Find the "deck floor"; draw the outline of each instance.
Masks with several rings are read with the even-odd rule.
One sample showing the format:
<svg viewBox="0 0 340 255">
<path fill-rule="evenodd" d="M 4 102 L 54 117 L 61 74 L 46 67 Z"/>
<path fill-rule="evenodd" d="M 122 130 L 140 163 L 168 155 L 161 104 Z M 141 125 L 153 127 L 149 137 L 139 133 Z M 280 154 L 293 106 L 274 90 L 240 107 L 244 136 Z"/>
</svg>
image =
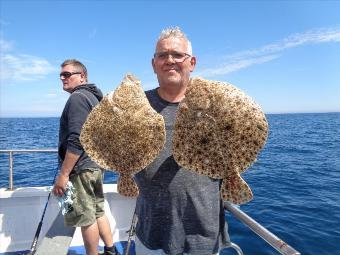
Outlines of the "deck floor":
<svg viewBox="0 0 340 255">
<path fill-rule="evenodd" d="M 67 255 L 86 255 L 85 249 L 84 246 L 77 246 L 75 247 L 71 247 L 68 252 Z M 119 255 L 125 255 L 125 251 L 127 246 L 127 241 L 121 241 L 123 242 L 119 242 L 115 243 Z M 0 253 L 0 255 L 24 255 L 29 253 L 29 249 L 25 251 L 10 252 Z M 129 255 L 135 255 L 135 248 L 133 240 L 131 243 Z M 100 246 L 99 250 L 103 250 L 105 248 L 101 247 Z"/>
</svg>

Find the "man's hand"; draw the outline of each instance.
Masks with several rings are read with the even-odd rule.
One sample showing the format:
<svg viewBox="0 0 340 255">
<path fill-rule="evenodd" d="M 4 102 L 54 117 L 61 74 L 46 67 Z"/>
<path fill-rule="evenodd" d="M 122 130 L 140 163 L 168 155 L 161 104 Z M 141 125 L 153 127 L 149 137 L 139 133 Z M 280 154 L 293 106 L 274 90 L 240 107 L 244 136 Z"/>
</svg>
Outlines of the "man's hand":
<svg viewBox="0 0 340 255">
<path fill-rule="evenodd" d="M 56 180 L 54 186 L 53 190 L 53 194 L 57 196 L 62 196 L 66 190 L 66 186 L 69 179 L 69 176 L 61 174 L 60 174 Z"/>
</svg>

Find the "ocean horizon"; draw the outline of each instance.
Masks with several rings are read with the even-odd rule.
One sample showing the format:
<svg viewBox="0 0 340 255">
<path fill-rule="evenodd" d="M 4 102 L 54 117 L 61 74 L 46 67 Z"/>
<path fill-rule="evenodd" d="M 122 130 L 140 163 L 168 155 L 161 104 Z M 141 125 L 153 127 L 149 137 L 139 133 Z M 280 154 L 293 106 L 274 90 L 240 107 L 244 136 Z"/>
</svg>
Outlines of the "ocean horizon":
<svg viewBox="0 0 340 255">
<path fill-rule="evenodd" d="M 328 111 L 304 111 L 282 112 L 265 112 L 265 115 L 273 115 L 292 114 L 327 114 L 340 113 L 340 110 L 332 110 Z M 60 116 L 48 116 L 50 115 L 45 116 L 41 115 L 37 116 L 33 115 L 9 115 L 7 116 L 0 116 L 0 119 L 4 119 L 9 118 L 13 119 L 14 118 L 60 118 Z"/>
<path fill-rule="evenodd" d="M 254 199 L 240 208 L 273 233 L 304 255 L 339 255 L 340 230 L 340 112 L 328 113 L 276 113 L 266 114 L 270 129 L 267 143 L 254 164 L 242 175 L 254 193 Z M 57 148 L 58 140 L 59 117 L 0 117 L 0 149 L 28 149 Z M 57 159 L 57 153 L 48 154 L 44 153 L 24 154 L 14 154 L 14 187 L 48 186 L 52 185 L 53 177 L 58 168 Z M 231 240 L 242 248 L 244 254 L 259 255 L 279 254 L 227 212 L 226 217 L 228 223 Z M 0 153 L 0 188 L 8 187 L 8 154 Z M 107 171 L 105 175 L 105 183 L 112 183 L 116 181 L 117 175 L 113 172 Z M 232 254 L 227 252 L 222 254 Z"/>
</svg>

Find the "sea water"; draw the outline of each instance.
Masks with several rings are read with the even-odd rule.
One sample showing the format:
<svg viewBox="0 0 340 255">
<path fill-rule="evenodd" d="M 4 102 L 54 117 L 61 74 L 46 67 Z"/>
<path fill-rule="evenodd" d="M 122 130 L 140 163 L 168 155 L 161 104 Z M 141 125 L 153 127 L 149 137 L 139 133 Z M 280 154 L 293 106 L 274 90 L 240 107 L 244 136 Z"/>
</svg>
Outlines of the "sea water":
<svg viewBox="0 0 340 255">
<path fill-rule="evenodd" d="M 253 200 L 240 208 L 273 233 L 304 255 L 340 255 L 340 113 L 311 113 L 309 114 L 272 114 L 267 115 L 270 128 L 269 136 L 266 146 L 261 152 L 256 162 L 242 175 L 251 188 L 254 194 Z M 0 118 L 0 149 L 30 149 L 57 148 L 59 118 Z M 19 187 L 51 185 L 58 166 L 57 161 L 57 153 L 31 153 L 27 154 L 14 154 L 14 187 Z M 241 247 L 245 255 L 262 255 L 279 254 L 236 219 L 228 212 L 226 216 L 232 241 Z M 0 187 L 8 187 L 9 160 L 7 154 L 0 154 Z M 111 183 L 116 181 L 116 174 L 107 171 L 104 183 Z M 229 250 L 221 254 L 236 254 Z"/>
</svg>

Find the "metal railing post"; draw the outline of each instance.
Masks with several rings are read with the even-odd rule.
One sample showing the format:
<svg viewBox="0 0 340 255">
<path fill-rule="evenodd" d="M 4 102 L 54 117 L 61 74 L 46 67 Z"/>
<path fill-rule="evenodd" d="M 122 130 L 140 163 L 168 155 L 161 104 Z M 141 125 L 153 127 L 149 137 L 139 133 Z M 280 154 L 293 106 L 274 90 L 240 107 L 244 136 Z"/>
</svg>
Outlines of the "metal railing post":
<svg viewBox="0 0 340 255">
<path fill-rule="evenodd" d="M 8 153 L 9 157 L 9 190 L 13 190 L 14 188 L 14 180 L 13 175 L 14 169 L 13 164 L 14 166 L 14 153 L 49 153 L 53 152 L 54 153 L 59 151 L 56 149 L 0 149 L 0 153 Z"/>
<path fill-rule="evenodd" d="M 13 190 L 13 151 L 10 151 L 9 154 L 9 169 L 10 167 L 9 172 L 9 189 L 12 190 Z"/>
</svg>

